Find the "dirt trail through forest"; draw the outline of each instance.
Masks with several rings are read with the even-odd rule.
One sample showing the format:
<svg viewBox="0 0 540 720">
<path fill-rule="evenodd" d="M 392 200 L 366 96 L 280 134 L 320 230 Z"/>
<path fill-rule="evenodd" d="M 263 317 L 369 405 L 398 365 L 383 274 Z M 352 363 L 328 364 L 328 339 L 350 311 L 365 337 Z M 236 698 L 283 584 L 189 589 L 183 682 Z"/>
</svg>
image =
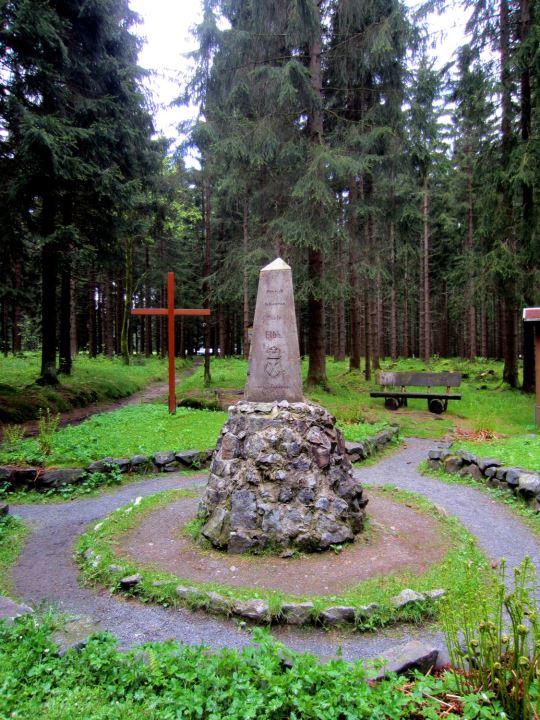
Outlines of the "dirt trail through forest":
<svg viewBox="0 0 540 720">
<path fill-rule="evenodd" d="M 113 411 L 129 405 L 143 403 L 151 403 L 168 394 L 168 382 L 164 381 L 152 383 L 141 390 L 129 396 L 107 402 L 96 403 L 83 407 L 74 409 L 60 413 L 59 427 L 74 424 L 78 424 L 95 414 Z M 177 371 L 177 380 L 191 376 L 197 369 L 200 365 L 202 361 L 195 361 L 190 367 L 183 369 L 179 374 Z M 25 436 L 33 436 L 37 435 L 38 429 L 38 421 L 30 421 L 25 423 Z M 166 399 L 163 400 L 165 405 Z"/>
</svg>

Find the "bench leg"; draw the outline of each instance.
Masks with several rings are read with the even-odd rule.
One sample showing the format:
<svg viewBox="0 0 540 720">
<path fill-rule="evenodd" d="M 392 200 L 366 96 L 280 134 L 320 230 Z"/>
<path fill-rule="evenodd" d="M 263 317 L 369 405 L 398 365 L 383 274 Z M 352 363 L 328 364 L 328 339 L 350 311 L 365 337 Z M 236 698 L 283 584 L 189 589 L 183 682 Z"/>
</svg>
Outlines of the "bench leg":
<svg viewBox="0 0 540 720">
<path fill-rule="evenodd" d="M 429 398 L 428 401 L 428 407 L 429 411 L 435 414 L 439 414 L 443 413 L 446 409 L 447 401 L 439 398 Z"/>
<path fill-rule="evenodd" d="M 400 407 L 400 402 L 398 398 L 394 397 L 386 397 L 384 403 L 385 408 L 389 410 L 395 411 L 396 410 Z"/>
</svg>

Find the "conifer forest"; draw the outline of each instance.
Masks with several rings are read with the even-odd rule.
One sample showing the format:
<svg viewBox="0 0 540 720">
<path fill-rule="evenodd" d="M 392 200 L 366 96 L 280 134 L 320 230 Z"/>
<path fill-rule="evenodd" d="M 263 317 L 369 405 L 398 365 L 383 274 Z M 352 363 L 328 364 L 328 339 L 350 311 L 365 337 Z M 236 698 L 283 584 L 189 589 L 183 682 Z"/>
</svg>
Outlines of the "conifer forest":
<svg viewBox="0 0 540 720">
<path fill-rule="evenodd" d="M 247 355 L 259 269 L 279 255 L 293 268 L 301 354 L 309 358 L 308 384 L 326 384 L 326 357 L 346 358 L 369 378 L 383 357 L 479 357 L 504 359 L 504 381 L 530 391 L 534 383 L 533 339 L 521 320 L 523 306 L 540 305 L 540 0 L 465 0 L 452 11 L 467 16 L 469 33 L 444 67 L 435 62 L 426 14 L 434 5 L 410 7 L 399 0 L 202 0 L 202 21 L 195 30 L 198 47 L 190 79 L 178 88 L 178 102 L 197 106 L 196 120 L 178 131 L 183 141 L 173 149 L 154 133 L 151 99 L 144 89 L 136 20 L 126 0 L 1 0 L 0 71 L 0 348 L 5 355 L 33 349 L 41 351 L 41 384 L 61 383 L 77 352 L 122 356 L 126 364 L 134 354 L 167 354 L 166 319 L 153 316 L 131 317 L 131 308 L 165 307 L 167 271 L 176 273 L 176 307 L 212 309 L 211 320 L 187 316 L 176 324 L 178 354 Z"/>
</svg>

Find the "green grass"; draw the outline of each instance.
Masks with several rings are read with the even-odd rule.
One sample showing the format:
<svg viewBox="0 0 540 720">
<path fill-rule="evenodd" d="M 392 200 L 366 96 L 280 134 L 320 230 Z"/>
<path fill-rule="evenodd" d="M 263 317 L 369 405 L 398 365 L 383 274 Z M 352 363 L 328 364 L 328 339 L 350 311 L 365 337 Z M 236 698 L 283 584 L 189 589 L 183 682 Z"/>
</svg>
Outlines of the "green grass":
<svg viewBox="0 0 540 720">
<path fill-rule="evenodd" d="M 418 622 L 436 611 L 432 603 L 422 604 L 418 607 L 410 606 L 396 612 L 390 599 L 407 587 L 420 592 L 441 587 L 447 588 L 450 599 L 474 602 L 479 593 L 485 594 L 490 571 L 483 555 L 477 548 L 472 537 L 456 519 L 441 515 L 437 509 L 422 497 L 389 486 L 379 490 L 369 489 L 372 494 L 378 492 L 389 495 L 395 501 L 405 503 L 417 511 L 434 517 L 448 545 L 448 552 L 442 561 L 433 565 L 421 577 L 407 571 L 365 581 L 338 595 L 312 596 L 287 595 L 282 592 L 244 587 L 233 587 L 216 583 L 201 583 L 164 572 L 152 566 L 140 566 L 135 562 L 116 556 L 116 547 L 121 536 L 130 529 L 137 527 L 145 516 L 177 499 L 194 496 L 198 492 L 183 490 L 167 491 L 138 501 L 116 511 L 83 534 L 77 542 L 76 553 L 87 582 L 98 582 L 118 592 L 120 578 L 139 571 L 144 578 L 135 591 L 144 601 L 151 601 L 167 606 L 180 603 L 174 589 L 178 584 L 193 586 L 203 591 L 217 591 L 230 600 L 260 598 L 267 600 L 274 615 L 285 601 L 310 600 L 315 604 L 315 614 L 332 605 L 365 605 L 376 603 L 381 607 L 369 620 L 359 625 L 359 629 L 367 630 L 400 621 Z M 464 564 L 476 568 L 473 581 L 469 575 L 465 581 Z M 196 529 L 193 522 L 188 522 L 184 530 L 186 535 L 193 535 Z M 204 597 L 194 600 L 195 606 L 204 606 Z M 95 554 L 93 559 L 86 558 L 85 552 L 90 549 Z M 112 571 L 108 568 L 110 564 L 122 566 L 120 570 Z"/>
<path fill-rule="evenodd" d="M 427 414 L 427 400 L 409 400 L 409 407 L 397 413 L 384 409 L 383 400 L 369 397 L 370 391 L 378 388 L 375 372 L 370 383 L 365 381 L 363 372 L 348 370 L 348 361 L 335 362 L 327 357 L 327 372 L 330 391 L 316 390 L 307 391 L 306 396 L 329 410 L 343 426 L 360 423 L 399 422 L 402 436 L 442 438 L 457 425 L 464 425 L 474 430 L 487 430 L 512 435 L 538 432 L 533 423 L 534 397 L 508 388 L 502 381 L 502 362 L 489 360 L 433 359 L 428 366 L 418 359 L 404 359 L 396 362 L 386 359 L 381 362 L 383 370 L 405 371 L 462 372 L 461 401 L 451 401 L 447 412 L 439 416 Z M 212 359 L 212 388 L 243 388 L 246 380 L 247 364 L 243 359 Z M 180 392 L 204 392 L 202 369 L 200 367 L 195 374 L 180 383 Z M 301 364 L 304 381 L 307 374 L 307 360 Z M 414 411 L 422 411 L 422 416 L 416 415 Z"/>
<path fill-rule="evenodd" d="M 180 407 L 175 415 L 169 415 L 166 405 L 141 404 L 126 406 L 115 411 L 95 415 L 79 425 L 66 426 L 55 433 L 52 443 L 52 453 L 46 457 L 40 452 L 38 439 L 27 438 L 17 442 L 12 450 L 0 447 L 0 462 L 4 463 L 25 461 L 31 464 L 35 462 L 45 463 L 49 466 L 85 466 L 94 460 L 110 457 L 129 457 L 137 454 L 150 455 L 158 451 L 171 450 L 178 451 L 191 449 L 204 450 L 214 446 L 221 428 L 226 419 L 226 413 L 203 411 Z"/>
<path fill-rule="evenodd" d="M 0 624 L 0 666 L 2 682 L 0 697 L 0 717 L 30 720 L 165 720 L 323 720 L 403 718 L 427 719 L 452 718 L 494 720 L 501 717 L 501 707 L 491 693 L 468 693 L 463 697 L 456 696 L 456 683 L 452 673 L 444 673 L 441 677 L 417 676 L 413 680 L 392 676 L 377 683 L 367 683 L 366 665 L 359 661 L 352 663 L 337 658 L 323 664 L 314 655 L 297 653 L 272 639 L 268 633 L 259 629 L 253 633 L 254 644 L 241 650 L 223 649 L 212 654 L 206 647 L 180 644 L 175 642 L 153 643 L 121 653 L 114 638 L 107 634 L 94 635 L 80 651 L 73 650 L 59 657 L 52 636 L 56 621 L 49 617 L 36 624 L 34 618 L 23 617 L 10 626 Z"/>
<path fill-rule="evenodd" d="M 13 590 L 10 575 L 11 569 L 22 549 L 26 537 L 29 531 L 25 524 L 18 518 L 12 515 L 9 515 L 0 517 L 0 595 L 9 595 Z"/>
<path fill-rule="evenodd" d="M 82 407 L 95 402 L 109 401 L 130 395 L 152 382 L 163 380 L 167 377 L 167 361 L 156 358 L 133 357 L 130 365 L 126 366 L 117 358 L 111 360 L 103 357 L 92 359 L 85 355 L 79 355 L 74 359 L 72 376 L 59 376 L 60 385 L 53 387 L 43 387 L 36 385 L 35 381 L 39 375 L 40 363 L 38 353 L 29 353 L 22 357 L 0 357 L 0 423 L 17 423 L 36 419 L 40 408 L 44 409 L 48 407 L 54 412 L 63 412 L 76 407 Z M 187 361 L 177 360 L 177 369 L 185 368 Z"/>
<path fill-rule="evenodd" d="M 505 465 L 516 466 L 533 471 L 540 472 L 540 439 L 538 435 L 528 434 L 530 435 L 479 441 L 456 441 L 453 447 L 466 449 L 481 458 L 494 458 L 499 460 Z"/>
</svg>

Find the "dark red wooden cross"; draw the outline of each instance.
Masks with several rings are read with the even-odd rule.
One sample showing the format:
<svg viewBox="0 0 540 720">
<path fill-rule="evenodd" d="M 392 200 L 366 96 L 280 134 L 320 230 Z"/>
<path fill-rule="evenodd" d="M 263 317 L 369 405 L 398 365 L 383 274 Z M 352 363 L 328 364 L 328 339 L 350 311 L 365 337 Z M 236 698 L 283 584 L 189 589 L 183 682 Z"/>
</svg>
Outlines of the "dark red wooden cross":
<svg viewBox="0 0 540 720">
<path fill-rule="evenodd" d="M 174 272 L 168 272 L 167 299 L 167 308 L 138 308 L 131 311 L 131 315 L 152 315 L 161 316 L 166 315 L 168 319 L 168 365 L 169 387 L 169 398 L 168 405 L 170 414 L 176 414 L 175 373 L 175 329 L 174 322 L 175 316 L 209 316 L 211 313 L 210 309 L 176 309 L 174 306 Z"/>
</svg>

